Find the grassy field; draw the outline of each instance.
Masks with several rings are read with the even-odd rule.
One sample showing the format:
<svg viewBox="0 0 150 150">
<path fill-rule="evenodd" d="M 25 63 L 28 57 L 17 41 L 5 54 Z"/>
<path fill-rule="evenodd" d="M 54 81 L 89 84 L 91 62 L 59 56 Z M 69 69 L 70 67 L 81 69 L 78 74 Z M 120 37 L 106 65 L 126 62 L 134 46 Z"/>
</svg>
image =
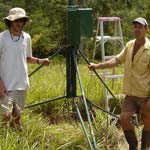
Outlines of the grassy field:
<svg viewBox="0 0 150 150">
<path fill-rule="evenodd" d="M 25 109 L 22 118 L 23 131 L 18 131 L 11 128 L 5 129 L 1 126 L 0 143 L 0 150 L 88 150 L 88 145 L 81 126 L 80 122 L 72 119 L 72 99 L 61 99 L 63 100 L 53 102 L 30 108 Z M 61 58 L 54 59 L 52 64 L 48 67 L 44 67 L 36 73 L 30 78 L 30 88 L 27 94 L 27 105 L 39 102 L 50 99 L 56 97 L 66 95 L 66 79 L 65 60 Z M 116 127 L 114 123 L 109 124 L 108 120 L 108 116 L 100 111 L 95 109 L 96 117 L 93 121 L 93 126 L 98 148 L 98 150 L 126 150 L 127 146 L 121 129 Z M 103 87 L 99 80 L 94 76 L 92 72 L 87 69 L 87 65 L 83 63 L 79 60 L 79 66 L 84 89 L 86 97 L 91 100 L 95 103 L 101 106 L 104 104 L 102 91 Z M 120 80 L 113 88 L 114 93 L 120 92 L 121 86 Z M 32 72 L 38 65 L 29 65 L 29 72 Z M 77 87 L 78 95 L 82 95 L 81 94 L 78 84 Z M 84 126 L 88 127 L 87 121 Z M 114 104 L 120 104 L 119 101 Z M 107 84 L 111 86 L 111 82 Z"/>
</svg>

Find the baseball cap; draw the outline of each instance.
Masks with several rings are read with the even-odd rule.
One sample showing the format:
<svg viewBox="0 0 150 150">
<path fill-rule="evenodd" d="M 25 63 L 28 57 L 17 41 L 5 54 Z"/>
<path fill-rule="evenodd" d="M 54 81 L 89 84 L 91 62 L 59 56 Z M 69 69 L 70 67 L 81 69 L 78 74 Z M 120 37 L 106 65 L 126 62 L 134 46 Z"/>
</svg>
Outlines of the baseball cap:
<svg viewBox="0 0 150 150">
<path fill-rule="evenodd" d="M 148 24 L 145 18 L 139 17 L 140 18 L 136 18 L 132 23 L 136 23 L 137 22 L 143 25 L 148 26 Z"/>
</svg>

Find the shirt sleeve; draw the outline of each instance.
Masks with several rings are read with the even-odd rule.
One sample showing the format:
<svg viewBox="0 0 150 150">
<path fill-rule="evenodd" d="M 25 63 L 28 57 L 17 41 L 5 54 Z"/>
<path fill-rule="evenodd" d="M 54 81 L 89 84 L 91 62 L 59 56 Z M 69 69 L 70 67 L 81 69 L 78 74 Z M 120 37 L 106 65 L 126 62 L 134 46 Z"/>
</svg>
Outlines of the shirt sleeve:
<svg viewBox="0 0 150 150">
<path fill-rule="evenodd" d="M 116 59 L 117 59 L 122 63 L 124 63 L 126 58 L 127 52 L 127 50 L 129 45 L 128 42 L 121 52 L 117 55 L 116 54 Z"/>
<path fill-rule="evenodd" d="M 0 58 L 1 56 L 3 47 L 2 43 L 3 45 L 3 41 L 1 37 L 0 38 Z"/>
<path fill-rule="evenodd" d="M 32 57 L 32 43 L 30 35 L 29 35 L 28 39 L 27 43 L 28 41 L 27 46 L 27 57 Z"/>
</svg>

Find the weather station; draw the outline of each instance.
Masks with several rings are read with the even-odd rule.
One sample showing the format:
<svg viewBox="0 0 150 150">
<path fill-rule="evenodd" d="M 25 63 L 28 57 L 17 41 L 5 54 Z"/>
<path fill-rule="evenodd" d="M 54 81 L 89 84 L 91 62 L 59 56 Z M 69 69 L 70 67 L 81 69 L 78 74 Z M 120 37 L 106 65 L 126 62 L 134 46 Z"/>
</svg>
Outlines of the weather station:
<svg viewBox="0 0 150 150">
<path fill-rule="evenodd" d="M 57 55 L 62 49 L 65 49 L 66 53 L 66 95 L 65 95 L 48 100 L 43 101 L 38 103 L 32 104 L 27 105 L 26 108 L 30 108 L 35 106 L 40 105 L 54 101 L 68 99 L 66 100 L 71 101 L 74 109 L 75 110 L 82 127 L 88 146 L 90 150 L 98 150 L 96 141 L 93 128 L 92 121 L 90 114 L 91 113 L 89 108 L 88 103 L 90 103 L 95 107 L 114 117 L 119 118 L 116 115 L 92 103 L 91 101 L 87 100 L 84 91 L 82 84 L 77 58 L 78 58 L 78 53 L 85 60 L 87 64 L 90 64 L 88 60 L 82 51 L 80 50 L 79 45 L 93 37 L 93 12 L 92 8 L 80 8 L 79 5 L 75 5 L 74 0 L 68 0 L 68 5 L 66 10 L 67 12 L 67 19 L 66 23 L 67 31 L 66 38 L 67 40 L 66 47 L 63 48 L 58 50 L 52 55 L 48 58 L 51 59 Z M 84 108 L 87 119 L 87 121 L 86 126 L 84 120 L 79 108 L 78 103 L 79 99 L 81 101 Z M 95 70 L 93 70 L 96 75 L 102 83 L 107 89 L 110 94 L 116 99 L 116 98 L 103 80 Z M 29 78 L 30 77 L 36 72 L 44 65 L 42 64 L 32 72 L 29 74 Z M 78 95 L 77 90 L 77 80 L 79 85 L 81 95 Z M 87 126 L 88 123 L 88 128 Z"/>
</svg>

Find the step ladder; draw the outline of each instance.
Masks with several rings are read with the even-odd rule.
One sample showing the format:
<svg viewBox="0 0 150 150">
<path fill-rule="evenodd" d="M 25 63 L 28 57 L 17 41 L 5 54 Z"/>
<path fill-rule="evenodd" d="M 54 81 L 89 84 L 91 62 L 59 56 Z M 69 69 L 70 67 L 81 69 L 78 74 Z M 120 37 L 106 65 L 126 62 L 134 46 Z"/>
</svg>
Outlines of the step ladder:
<svg viewBox="0 0 150 150">
<path fill-rule="evenodd" d="M 112 45 L 115 44 L 114 48 L 115 46 L 116 48 L 116 42 L 120 43 L 119 44 L 118 48 L 119 46 L 120 52 L 123 49 L 124 45 L 122 31 L 121 27 L 120 18 L 118 17 L 98 17 L 98 21 L 96 34 L 94 47 L 93 56 L 93 61 L 95 58 L 96 50 L 97 50 L 99 46 L 101 49 L 102 62 L 103 62 L 112 58 L 115 57 L 116 53 L 116 51 L 112 50 L 114 51 L 110 52 L 114 54 L 110 56 L 107 56 L 105 49 L 105 45 L 107 41 L 108 42 Z M 123 78 L 123 74 L 117 74 L 116 72 L 116 68 L 113 68 L 110 73 L 110 69 L 104 69 L 102 71 L 104 81 L 105 83 L 108 79 L 110 80 L 111 78 L 112 82 L 112 88 L 114 87 L 114 83 L 116 79 L 121 78 Z M 105 105 L 105 109 L 109 111 L 109 100 L 111 97 L 108 92 L 106 88 L 104 86 L 104 91 Z M 104 30 L 104 25 L 107 25 L 107 28 L 109 25 L 113 25 L 114 31 L 113 36 L 105 35 Z M 119 95 L 120 96 L 123 94 Z M 109 72 L 107 71 L 109 70 Z M 117 94 L 116 96 L 118 96 Z"/>
</svg>

